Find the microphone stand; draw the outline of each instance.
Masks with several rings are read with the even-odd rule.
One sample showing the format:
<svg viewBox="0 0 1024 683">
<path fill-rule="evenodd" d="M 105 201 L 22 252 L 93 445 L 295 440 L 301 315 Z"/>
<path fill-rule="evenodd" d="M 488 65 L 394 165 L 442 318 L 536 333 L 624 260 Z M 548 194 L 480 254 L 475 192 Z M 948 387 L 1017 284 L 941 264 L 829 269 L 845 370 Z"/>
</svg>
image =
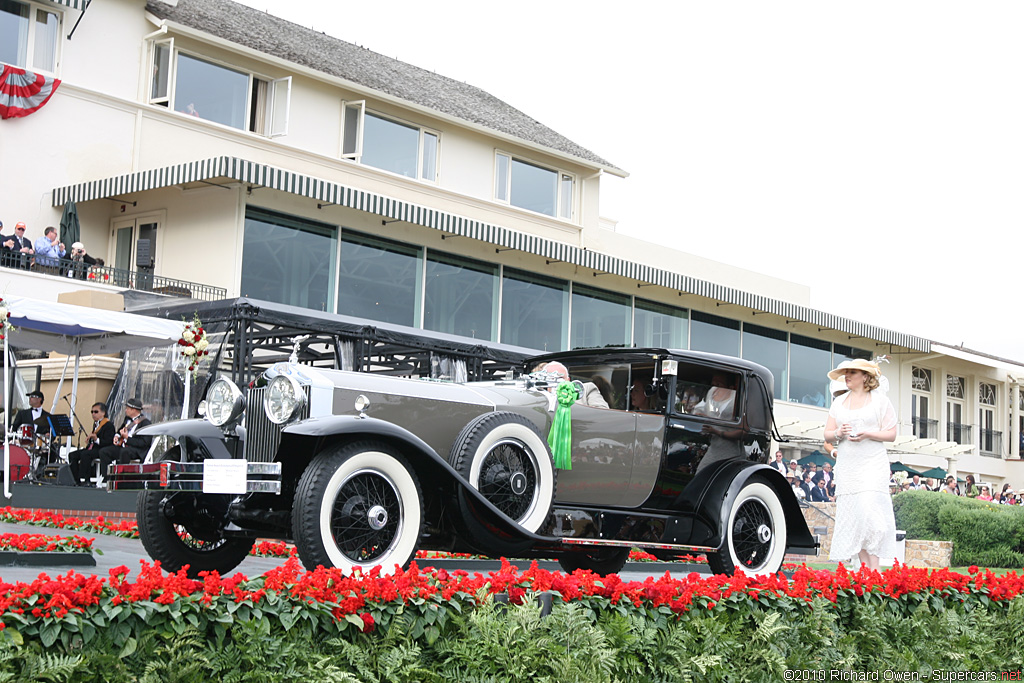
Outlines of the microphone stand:
<svg viewBox="0 0 1024 683">
<path fill-rule="evenodd" d="M 68 398 L 70 394 L 66 394 L 62 399 L 69 405 L 69 411 L 73 419 L 77 424 L 79 432 L 76 436 L 77 440 L 76 446 L 80 447 L 81 442 L 80 438 L 82 434 L 88 435 L 90 433 L 84 429 L 84 426 L 79 419 L 74 411 Z"/>
</svg>

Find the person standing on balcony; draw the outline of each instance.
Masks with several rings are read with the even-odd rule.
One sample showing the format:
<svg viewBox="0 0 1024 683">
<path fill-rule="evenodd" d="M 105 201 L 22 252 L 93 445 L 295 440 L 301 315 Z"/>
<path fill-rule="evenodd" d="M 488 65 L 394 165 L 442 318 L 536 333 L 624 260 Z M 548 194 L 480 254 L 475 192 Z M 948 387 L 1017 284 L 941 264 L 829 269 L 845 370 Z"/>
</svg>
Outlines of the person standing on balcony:
<svg viewBox="0 0 1024 683">
<path fill-rule="evenodd" d="M 24 222 L 18 222 L 15 227 L 14 235 L 9 237 L 0 237 L 0 242 L 2 242 L 4 251 L 4 264 L 13 267 L 28 268 L 34 251 L 30 240 L 25 237 L 26 226 Z M 2 228 L 2 223 L 0 223 L 0 228 Z"/>
<path fill-rule="evenodd" d="M 51 226 L 44 231 L 44 236 L 36 240 L 34 247 L 36 258 L 36 263 L 40 268 L 49 269 L 55 269 L 59 264 L 59 260 L 64 258 L 66 252 L 64 244 L 58 241 L 57 229 Z"/>
<path fill-rule="evenodd" d="M 896 412 L 884 392 L 879 389 L 881 372 L 877 364 L 863 359 L 843 361 L 828 377 L 834 380 L 844 377 L 848 391 L 833 402 L 824 431 L 825 440 L 839 445 L 836 467 L 836 520 L 829 560 L 844 561 L 856 556 L 869 568 L 878 570 L 881 557 L 891 561 L 897 554 L 895 520 L 889 489 L 889 461 L 884 443 L 894 441 L 897 429 Z"/>
</svg>

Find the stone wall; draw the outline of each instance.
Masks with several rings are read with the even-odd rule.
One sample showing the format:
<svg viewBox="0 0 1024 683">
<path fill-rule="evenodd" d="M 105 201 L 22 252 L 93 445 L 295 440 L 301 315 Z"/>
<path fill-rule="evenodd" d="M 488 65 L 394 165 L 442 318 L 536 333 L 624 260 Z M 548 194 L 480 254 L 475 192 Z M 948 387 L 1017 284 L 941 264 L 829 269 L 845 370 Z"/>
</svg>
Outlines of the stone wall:
<svg viewBox="0 0 1024 683">
<path fill-rule="evenodd" d="M 808 503 L 802 510 L 806 522 L 812 534 L 817 534 L 820 542 L 819 555 L 815 558 L 810 556 L 802 557 L 803 561 L 827 562 L 831 545 L 836 507 L 836 503 Z M 907 540 L 905 546 L 905 561 L 908 566 L 929 567 L 950 567 L 953 542 L 946 541 Z"/>
</svg>

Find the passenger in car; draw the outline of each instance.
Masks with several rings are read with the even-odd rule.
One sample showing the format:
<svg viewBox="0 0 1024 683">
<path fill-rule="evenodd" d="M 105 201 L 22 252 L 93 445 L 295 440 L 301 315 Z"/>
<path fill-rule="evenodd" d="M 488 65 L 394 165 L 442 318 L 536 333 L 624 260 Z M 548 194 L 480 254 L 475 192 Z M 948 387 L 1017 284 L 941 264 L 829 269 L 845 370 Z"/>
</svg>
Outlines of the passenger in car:
<svg viewBox="0 0 1024 683">
<path fill-rule="evenodd" d="M 631 385 L 630 394 L 630 410 L 642 412 L 656 412 L 657 410 L 653 396 L 648 394 L 651 381 L 651 377 L 637 377 L 635 376 Z"/>
<path fill-rule="evenodd" d="M 596 384 L 592 382 L 581 382 L 582 389 L 578 403 L 592 407 L 605 408 L 609 407 L 607 402 Z M 556 374 L 563 381 L 571 381 L 568 370 L 561 362 L 548 362 L 543 369 L 544 372 Z"/>
</svg>

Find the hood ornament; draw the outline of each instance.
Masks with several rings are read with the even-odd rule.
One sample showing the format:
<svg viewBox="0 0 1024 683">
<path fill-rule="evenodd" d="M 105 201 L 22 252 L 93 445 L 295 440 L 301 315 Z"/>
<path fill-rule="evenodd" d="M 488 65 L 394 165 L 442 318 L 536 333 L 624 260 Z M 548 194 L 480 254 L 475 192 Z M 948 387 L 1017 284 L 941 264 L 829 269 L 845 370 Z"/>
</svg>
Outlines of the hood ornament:
<svg viewBox="0 0 1024 683">
<path fill-rule="evenodd" d="M 309 334 L 289 338 L 293 344 L 292 351 L 288 362 L 293 365 L 298 365 L 298 354 L 300 349 L 301 343 L 309 339 L 310 335 Z"/>
</svg>

